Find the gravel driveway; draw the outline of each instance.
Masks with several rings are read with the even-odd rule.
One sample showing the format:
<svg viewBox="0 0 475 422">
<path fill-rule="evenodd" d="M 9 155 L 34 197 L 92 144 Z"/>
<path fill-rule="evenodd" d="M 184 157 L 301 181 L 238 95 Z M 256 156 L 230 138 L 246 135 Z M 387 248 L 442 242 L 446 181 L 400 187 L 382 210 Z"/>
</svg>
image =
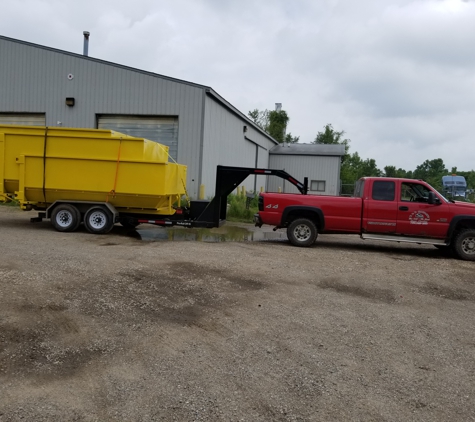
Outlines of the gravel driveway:
<svg viewBox="0 0 475 422">
<path fill-rule="evenodd" d="M 249 226 L 228 225 L 203 235 L 144 226 L 146 237 L 117 226 L 108 235 L 90 235 L 81 227 L 77 233 L 56 233 L 49 222 L 31 224 L 28 219 L 35 215 L 0 205 L 0 421 L 393 421 L 475 421 L 475 263 L 457 260 L 432 247 L 363 241 L 354 236 L 320 236 L 314 247 L 302 249 L 291 246 L 286 239 Z M 223 241 L 226 230 L 250 234 L 231 241 Z"/>
</svg>

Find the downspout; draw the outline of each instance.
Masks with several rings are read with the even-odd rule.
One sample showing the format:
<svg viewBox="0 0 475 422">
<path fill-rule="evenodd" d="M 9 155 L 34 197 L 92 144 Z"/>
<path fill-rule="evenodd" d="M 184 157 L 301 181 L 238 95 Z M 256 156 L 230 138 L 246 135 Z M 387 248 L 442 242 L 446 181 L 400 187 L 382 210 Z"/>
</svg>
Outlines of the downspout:
<svg viewBox="0 0 475 422">
<path fill-rule="evenodd" d="M 203 165 L 204 145 L 204 141 L 205 119 L 205 109 L 206 93 L 206 89 L 202 89 L 202 107 L 201 126 L 200 141 L 199 154 L 198 181 L 198 185 L 197 183 L 198 188 L 197 192 L 199 193 L 199 190 L 202 183 L 203 177 Z"/>
</svg>

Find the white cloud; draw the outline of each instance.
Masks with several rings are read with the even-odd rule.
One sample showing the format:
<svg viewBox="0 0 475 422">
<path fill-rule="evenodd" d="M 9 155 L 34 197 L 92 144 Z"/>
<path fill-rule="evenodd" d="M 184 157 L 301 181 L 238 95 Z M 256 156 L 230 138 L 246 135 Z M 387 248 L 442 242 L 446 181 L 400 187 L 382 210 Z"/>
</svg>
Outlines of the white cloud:
<svg viewBox="0 0 475 422">
<path fill-rule="evenodd" d="M 54 0 L 24 0 L 4 4 L 0 20 L 3 35 L 78 53 L 82 52 L 82 30 L 91 31 L 89 54 L 94 57 L 211 86 L 246 114 L 251 108 L 272 109 L 275 102 L 282 102 L 291 119 L 289 130 L 304 142 L 311 142 L 325 124 L 330 123 L 352 140 L 350 151 L 359 153 L 363 158 L 375 158 L 379 167 L 391 165 L 411 170 L 427 159 L 443 158 L 447 167 L 456 166 L 463 171 L 475 168 L 473 138 L 475 127 L 475 59 L 472 51 L 475 40 L 475 2 L 458 0 L 362 0 L 358 2 L 333 0 L 315 2 L 311 0 L 287 1 L 176 0 L 172 2 L 161 0 L 78 2 Z"/>
</svg>

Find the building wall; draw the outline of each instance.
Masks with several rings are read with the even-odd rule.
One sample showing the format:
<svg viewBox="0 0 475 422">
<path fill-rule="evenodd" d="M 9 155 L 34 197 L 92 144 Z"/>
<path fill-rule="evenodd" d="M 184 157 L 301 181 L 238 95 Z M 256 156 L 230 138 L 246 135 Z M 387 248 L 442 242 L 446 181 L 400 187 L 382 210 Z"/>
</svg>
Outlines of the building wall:
<svg viewBox="0 0 475 422">
<path fill-rule="evenodd" d="M 14 41 L 0 37 L 0 112 L 37 113 L 46 113 L 46 126 L 97 128 L 97 115 L 109 114 L 167 116 L 178 116 L 178 147 L 177 162 L 188 165 L 187 187 L 190 196 L 197 197 L 199 190 L 199 164 L 202 130 L 204 87 L 128 68 L 86 57 Z M 75 107 L 68 107 L 65 103 L 66 97 L 75 97 Z"/>
<path fill-rule="evenodd" d="M 171 117 L 178 118 L 178 141 L 177 162 L 187 165 L 187 188 L 190 198 L 198 198 L 201 184 L 206 186 L 206 198 L 214 195 L 217 164 L 247 167 L 268 167 L 269 151 L 276 143 L 208 87 L 155 74 L 76 54 L 53 49 L 0 36 L 0 113 L 44 113 L 47 126 L 97 128 L 98 116 L 132 116 Z M 247 190 L 258 190 L 265 185 L 265 178 L 251 176 L 244 182 Z M 67 97 L 73 97 L 76 104 L 69 108 L 65 102 Z"/>
<path fill-rule="evenodd" d="M 250 167 L 268 167 L 269 149 L 276 143 L 255 128 L 245 119 L 226 109 L 213 96 L 207 95 L 205 99 L 205 105 L 202 168 L 202 179 L 201 183 L 205 185 L 205 197 L 213 196 L 216 176 L 216 165 Z M 265 184 L 264 177 L 249 176 L 243 183 L 248 191 L 253 190 L 256 184 L 257 189 Z M 243 130 L 246 125 L 246 131 Z"/>
<path fill-rule="evenodd" d="M 312 180 L 325 181 L 325 192 L 315 192 L 309 191 L 308 194 L 333 195 L 338 195 L 340 187 L 340 178 L 339 180 L 341 158 L 338 156 L 322 156 L 282 155 L 270 154 L 269 167 L 273 169 L 282 169 L 303 183 L 304 177 L 308 177 L 309 181 L 309 187 Z M 289 193 L 299 193 L 298 189 L 288 182 L 276 177 L 268 177 L 267 191 L 272 192 L 276 192 L 281 188 L 282 192 Z"/>
</svg>

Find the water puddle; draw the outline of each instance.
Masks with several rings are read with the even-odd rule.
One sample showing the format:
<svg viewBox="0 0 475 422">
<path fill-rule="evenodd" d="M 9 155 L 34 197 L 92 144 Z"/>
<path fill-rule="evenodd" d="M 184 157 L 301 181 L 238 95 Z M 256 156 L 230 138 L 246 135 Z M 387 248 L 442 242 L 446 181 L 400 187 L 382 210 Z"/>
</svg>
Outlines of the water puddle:
<svg viewBox="0 0 475 422">
<path fill-rule="evenodd" d="M 221 226 L 223 227 L 209 229 L 205 228 L 190 228 L 176 227 L 168 228 L 160 227 L 140 226 L 134 231 L 126 233 L 127 235 L 141 240 L 154 242 L 159 241 L 195 241 L 212 243 L 225 242 L 281 240 L 288 240 L 285 231 L 266 231 L 258 230 L 254 231 L 243 227 L 228 225 Z"/>
</svg>

